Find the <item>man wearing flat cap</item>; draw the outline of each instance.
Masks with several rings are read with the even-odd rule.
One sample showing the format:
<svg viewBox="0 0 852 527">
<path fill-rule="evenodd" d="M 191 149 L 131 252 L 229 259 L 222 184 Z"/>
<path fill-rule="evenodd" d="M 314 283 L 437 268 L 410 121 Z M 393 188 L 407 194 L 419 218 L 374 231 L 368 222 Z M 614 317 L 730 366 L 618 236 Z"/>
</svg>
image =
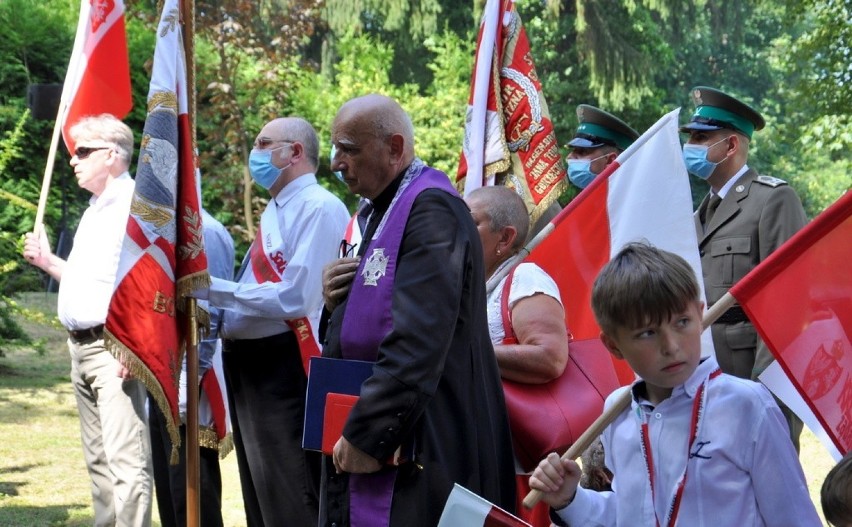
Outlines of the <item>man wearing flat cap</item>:
<svg viewBox="0 0 852 527">
<path fill-rule="evenodd" d="M 614 161 L 616 157 L 639 137 L 639 133 L 614 115 L 589 105 L 582 104 L 577 107 L 577 113 L 579 124 L 574 138 L 566 145 L 572 148 L 567 158 L 569 180 L 578 187 L 584 189 L 608 165 Z"/>
<path fill-rule="evenodd" d="M 708 306 L 712 306 L 738 281 L 805 225 L 807 219 L 800 199 L 784 180 L 760 175 L 746 164 L 752 133 L 763 128 L 766 122 L 757 111 L 733 97 L 713 88 L 695 87 L 691 94 L 696 110 L 688 123 L 681 127 L 681 132 L 690 134 L 682 152 L 688 171 L 695 176 L 707 181 L 711 188 L 694 214 Z M 717 360 L 723 372 L 754 380 L 774 359 L 739 305 L 734 305 L 711 326 Z M 798 451 L 802 422 L 786 406 L 780 405 L 790 427 L 792 440 Z"/>
</svg>

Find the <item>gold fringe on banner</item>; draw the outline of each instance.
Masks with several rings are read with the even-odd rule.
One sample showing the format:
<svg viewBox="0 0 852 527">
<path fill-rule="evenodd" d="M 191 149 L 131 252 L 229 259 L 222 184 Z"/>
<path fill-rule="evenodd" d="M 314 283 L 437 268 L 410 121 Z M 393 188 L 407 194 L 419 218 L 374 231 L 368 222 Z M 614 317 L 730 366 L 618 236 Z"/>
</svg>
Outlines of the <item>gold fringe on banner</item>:
<svg viewBox="0 0 852 527">
<path fill-rule="evenodd" d="M 110 353 L 129 370 L 133 377 L 140 380 L 145 386 L 166 418 L 167 430 L 172 443 L 170 463 L 177 464 L 179 457 L 180 436 L 178 426 L 172 417 L 172 413 L 167 400 L 160 384 L 150 370 L 134 353 L 106 329 L 104 335 L 105 346 Z"/>
</svg>

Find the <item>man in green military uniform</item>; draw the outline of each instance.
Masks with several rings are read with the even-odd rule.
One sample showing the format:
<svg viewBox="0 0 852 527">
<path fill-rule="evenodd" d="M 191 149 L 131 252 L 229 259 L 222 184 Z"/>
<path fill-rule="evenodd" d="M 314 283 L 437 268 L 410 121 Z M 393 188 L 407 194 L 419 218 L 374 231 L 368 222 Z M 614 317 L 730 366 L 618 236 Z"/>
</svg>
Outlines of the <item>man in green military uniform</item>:
<svg viewBox="0 0 852 527">
<path fill-rule="evenodd" d="M 785 181 L 773 177 L 760 175 L 747 164 L 749 148 L 753 132 L 763 128 L 766 122 L 757 111 L 733 97 L 713 88 L 695 87 L 691 93 L 696 109 L 689 122 L 680 129 L 690 135 L 683 149 L 684 159 L 689 173 L 709 182 L 711 189 L 694 214 L 708 306 L 712 306 L 738 281 L 806 224 L 807 219 L 800 199 Z M 739 305 L 734 305 L 712 325 L 712 335 L 717 359 L 723 372 L 743 378 L 755 379 L 774 359 Z M 802 423 L 786 406 L 780 405 L 790 427 L 792 440 L 797 450 Z"/>
<path fill-rule="evenodd" d="M 620 119 L 609 113 L 589 105 L 582 104 L 577 107 L 577 113 L 579 124 L 574 138 L 566 145 L 572 149 L 567 158 L 569 180 L 580 189 L 585 188 L 604 168 L 615 160 L 617 156 L 639 137 L 639 133 Z"/>
</svg>

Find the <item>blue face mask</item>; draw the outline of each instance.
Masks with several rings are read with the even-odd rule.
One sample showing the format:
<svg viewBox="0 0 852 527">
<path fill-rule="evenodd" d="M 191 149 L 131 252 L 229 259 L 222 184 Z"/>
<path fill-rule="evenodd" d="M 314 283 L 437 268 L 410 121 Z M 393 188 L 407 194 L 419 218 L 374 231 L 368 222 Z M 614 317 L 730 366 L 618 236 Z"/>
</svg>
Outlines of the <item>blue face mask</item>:
<svg viewBox="0 0 852 527">
<path fill-rule="evenodd" d="M 712 162 L 707 159 L 709 148 L 729 139 L 725 138 L 709 146 L 685 143 L 683 146 L 683 158 L 688 172 L 701 179 L 706 180 L 711 176 L 715 169 L 721 162 Z"/>
<path fill-rule="evenodd" d="M 336 152 L 336 148 L 333 143 L 331 146 L 330 161 L 330 168 L 333 164 Z M 343 173 L 339 171 L 332 170 L 333 174 L 336 176 L 339 181 L 345 183 Z"/>
<path fill-rule="evenodd" d="M 269 190 L 284 169 L 288 168 L 293 163 L 290 163 L 284 167 L 279 168 L 272 164 L 271 160 L 272 152 L 284 146 L 275 149 L 263 150 L 252 150 L 249 159 L 249 165 L 250 173 L 255 182 L 265 189 Z"/>
<path fill-rule="evenodd" d="M 570 181 L 576 186 L 582 189 L 586 188 L 594 179 L 598 175 L 591 171 L 591 163 L 609 154 L 605 154 L 594 159 L 568 159 L 568 176 Z"/>
</svg>

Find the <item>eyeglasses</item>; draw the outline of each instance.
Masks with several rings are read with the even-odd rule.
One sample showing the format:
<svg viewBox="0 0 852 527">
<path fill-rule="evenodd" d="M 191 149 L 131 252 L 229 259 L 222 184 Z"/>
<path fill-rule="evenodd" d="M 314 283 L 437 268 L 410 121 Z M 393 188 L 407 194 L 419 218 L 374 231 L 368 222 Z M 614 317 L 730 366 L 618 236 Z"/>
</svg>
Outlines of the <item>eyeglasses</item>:
<svg viewBox="0 0 852 527">
<path fill-rule="evenodd" d="M 354 251 L 358 244 L 357 243 L 353 244 L 348 243 L 347 239 L 342 239 L 339 249 L 339 257 L 342 258 L 350 257 L 354 255 Z"/>
<path fill-rule="evenodd" d="M 254 141 L 253 146 L 256 149 L 262 150 L 267 148 L 273 144 L 278 143 L 289 144 L 293 144 L 293 142 L 288 140 L 276 140 L 269 138 L 259 138 Z"/>
<path fill-rule="evenodd" d="M 81 147 L 83 146 L 75 148 L 74 155 L 80 160 L 86 159 L 88 157 L 95 151 L 99 150 L 103 150 L 111 148 L 106 146 L 100 147 Z"/>
</svg>

